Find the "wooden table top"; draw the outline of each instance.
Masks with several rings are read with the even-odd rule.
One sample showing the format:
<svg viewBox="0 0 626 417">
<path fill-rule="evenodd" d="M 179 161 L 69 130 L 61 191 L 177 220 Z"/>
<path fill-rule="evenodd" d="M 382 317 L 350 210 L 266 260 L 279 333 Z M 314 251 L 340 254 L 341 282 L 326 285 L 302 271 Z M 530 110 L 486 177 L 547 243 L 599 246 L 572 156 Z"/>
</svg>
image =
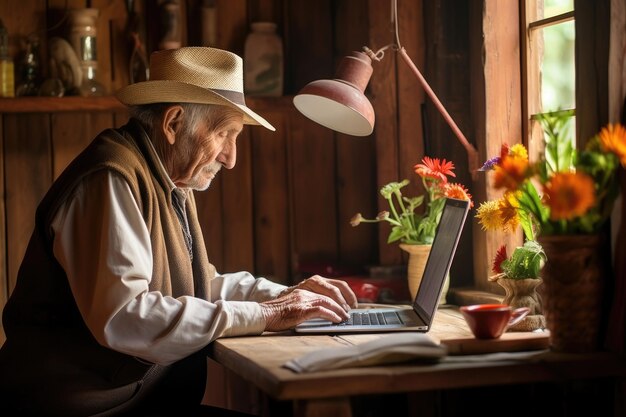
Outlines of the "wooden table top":
<svg viewBox="0 0 626 417">
<path fill-rule="evenodd" d="M 320 335 L 297 335 L 293 332 L 267 333 L 261 336 L 225 338 L 214 341 L 213 359 L 253 384 L 274 398 L 280 400 L 307 399 L 379 393 L 418 391 L 502 384 L 563 380 L 599 376 L 626 375 L 626 362 L 612 354 L 572 355 L 556 354 L 547 350 L 549 339 L 549 332 L 507 332 L 499 340 L 483 341 L 474 338 L 457 309 L 440 309 L 435 315 L 432 329 L 428 334 L 432 339 L 448 346 L 449 356 L 436 364 L 407 363 L 392 365 L 351 368 L 303 373 L 296 373 L 283 367 L 284 362 L 315 350 L 364 343 L 376 338 L 385 337 L 385 334 Z M 492 352 L 510 352 L 505 354 Z"/>
</svg>

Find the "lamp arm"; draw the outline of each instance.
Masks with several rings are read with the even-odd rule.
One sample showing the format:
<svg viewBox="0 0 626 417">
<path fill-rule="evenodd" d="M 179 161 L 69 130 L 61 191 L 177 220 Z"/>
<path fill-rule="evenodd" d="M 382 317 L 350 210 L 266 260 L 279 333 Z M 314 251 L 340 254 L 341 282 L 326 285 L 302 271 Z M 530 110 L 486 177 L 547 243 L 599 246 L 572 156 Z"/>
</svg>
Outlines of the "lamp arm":
<svg viewBox="0 0 626 417">
<path fill-rule="evenodd" d="M 468 141 L 462 132 L 449 114 L 428 83 L 411 59 L 406 52 L 404 47 L 400 47 L 398 51 L 405 62 L 410 68 L 421 84 L 424 89 L 435 105 L 437 109 L 441 114 L 468 153 L 468 162 L 469 170 L 473 180 L 477 180 L 478 167 L 478 152 L 474 146 Z"/>
</svg>

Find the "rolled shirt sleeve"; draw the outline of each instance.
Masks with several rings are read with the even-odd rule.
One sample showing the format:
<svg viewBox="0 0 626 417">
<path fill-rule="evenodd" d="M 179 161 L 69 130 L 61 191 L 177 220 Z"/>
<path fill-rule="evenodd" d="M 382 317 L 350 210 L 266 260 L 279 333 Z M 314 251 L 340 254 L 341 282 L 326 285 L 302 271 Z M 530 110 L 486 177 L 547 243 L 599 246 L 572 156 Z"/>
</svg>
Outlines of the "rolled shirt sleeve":
<svg viewBox="0 0 626 417">
<path fill-rule="evenodd" d="M 219 274 L 212 280 L 211 285 L 212 301 L 223 300 L 253 300 L 259 302 L 265 301 L 276 298 L 287 287 L 273 282 L 264 278 L 256 278 L 248 272 L 241 272 L 223 274 Z"/>
<path fill-rule="evenodd" d="M 189 296 L 174 298 L 149 289 L 152 273 L 152 253 L 149 233 L 128 184 L 117 174 L 105 170 L 92 175 L 80 184 L 71 198 L 57 213 L 52 223 L 54 236 L 53 253 L 65 271 L 79 310 L 87 326 L 99 343 L 110 348 L 151 362 L 166 365 L 188 356 L 219 337 L 262 333 L 266 325 L 258 302 L 275 297 L 285 287 L 262 278 L 256 279 L 247 272 L 218 275 L 211 284 L 215 296 L 209 301 Z"/>
</svg>

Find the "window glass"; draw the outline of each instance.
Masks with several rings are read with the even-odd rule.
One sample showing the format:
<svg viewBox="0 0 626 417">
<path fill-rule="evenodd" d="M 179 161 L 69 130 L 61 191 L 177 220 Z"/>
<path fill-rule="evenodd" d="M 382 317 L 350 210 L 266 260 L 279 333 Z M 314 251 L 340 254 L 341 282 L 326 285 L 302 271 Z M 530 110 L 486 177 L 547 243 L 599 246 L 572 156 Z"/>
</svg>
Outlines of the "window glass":
<svg viewBox="0 0 626 417">
<path fill-rule="evenodd" d="M 538 18 L 547 18 L 569 12 L 574 10 L 574 0 L 543 0 L 543 8 L 544 12 L 543 15 Z"/>
<path fill-rule="evenodd" d="M 544 112 L 575 108 L 575 56 L 574 47 L 575 29 L 573 20 L 540 29 L 544 38 L 543 56 L 541 60 L 541 107 Z"/>
<path fill-rule="evenodd" d="M 525 111 L 529 118 L 527 142 L 531 159 L 544 157 L 544 133 L 537 118 L 537 114 L 565 111 L 576 110 L 575 95 L 575 22 L 573 12 L 573 0 L 528 0 L 524 3 L 526 8 L 526 22 L 523 22 L 528 34 L 527 55 L 525 60 L 526 90 L 526 107 Z M 561 131 L 575 144 L 576 118 L 572 116 L 566 131 Z"/>
</svg>

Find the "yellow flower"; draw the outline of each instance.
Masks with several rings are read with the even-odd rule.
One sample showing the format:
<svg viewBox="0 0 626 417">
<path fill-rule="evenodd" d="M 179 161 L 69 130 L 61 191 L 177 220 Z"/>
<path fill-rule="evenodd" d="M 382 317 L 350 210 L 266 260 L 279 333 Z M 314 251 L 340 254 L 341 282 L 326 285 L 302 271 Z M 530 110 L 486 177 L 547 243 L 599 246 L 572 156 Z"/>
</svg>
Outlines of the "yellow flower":
<svg viewBox="0 0 626 417">
<path fill-rule="evenodd" d="M 519 207 L 515 193 L 507 192 L 501 199 L 483 202 L 477 211 L 477 217 L 484 230 L 500 230 L 514 232 L 520 224 L 520 218 L 518 213 Z"/>
<path fill-rule="evenodd" d="M 512 157 L 519 158 L 528 161 L 528 153 L 526 148 L 521 144 L 515 144 L 510 148 L 509 153 Z"/>
<path fill-rule="evenodd" d="M 514 232 L 518 227 L 520 222 L 520 218 L 518 212 L 519 208 L 519 204 L 517 200 L 516 193 L 512 192 L 506 192 L 502 199 L 498 201 L 499 214 L 501 218 L 502 222 L 502 227 L 504 231 Z"/>
<path fill-rule="evenodd" d="M 594 182 L 588 175 L 581 173 L 575 173 L 561 172 L 555 174 L 544 186 L 545 200 L 550 209 L 550 218 L 553 220 L 570 220 L 576 217 L 584 215 L 595 203 L 594 186 Z"/>
<path fill-rule="evenodd" d="M 604 149 L 605 150 L 614 153 L 619 159 L 622 166 L 626 168 L 626 129 L 621 124 L 614 125 L 609 123 L 606 127 L 602 128 L 599 134 L 600 141 Z"/>
<path fill-rule="evenodd" d="M 485 202 L 481 204 L 477 210 L 476 216 L 484 231 L 485 230 L 500 230 L 503 226 L 502 219 L 500 215 L 499 204 L 499 200 L 491 200 Z"/>
</svg>

